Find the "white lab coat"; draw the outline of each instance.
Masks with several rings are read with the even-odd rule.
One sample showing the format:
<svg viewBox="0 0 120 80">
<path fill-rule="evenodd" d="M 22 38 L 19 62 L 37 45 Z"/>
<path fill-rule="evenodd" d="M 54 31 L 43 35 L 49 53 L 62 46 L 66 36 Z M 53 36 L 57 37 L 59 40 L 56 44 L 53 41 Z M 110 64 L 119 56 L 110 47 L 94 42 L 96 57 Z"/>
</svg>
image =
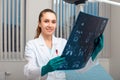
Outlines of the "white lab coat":
<svg viewBox="0 0 120 80">
<path fill-rule="evenodd" d="M 44 76 L 41 76 L 41 70 L 42 66 L 46 65 L 50 59 L 51 59 L 58 56 L 59 54 L 60 56 L 62 52 L 66 43 L 66 40 L 61 38 L 56 38 L 54 35 L 52 38 L 52 48 L 51 53 L 50 53 L 48 48 L 45 43 L 43 38 L 41 34 L 39 37 L 39 38 L 32 40 L 28 41 L 25 48 L 25 57 L 28 62 L 25 66 L 24 69 L 24 73 L 28 80 L 66 80 L 65 72 L 63 71 L 54 71 L 49 73 Z M 83 72 L 87 70 L 92 66 L 96 64 L 96 62 L 92 62 L 92 60 L 90 59 L 85 67 L 85 68 L 78 70 L 76 71 L 81 72 Z M 58 52 L 58 54 L 56 54 L 56 49 Z"/>
</svg>

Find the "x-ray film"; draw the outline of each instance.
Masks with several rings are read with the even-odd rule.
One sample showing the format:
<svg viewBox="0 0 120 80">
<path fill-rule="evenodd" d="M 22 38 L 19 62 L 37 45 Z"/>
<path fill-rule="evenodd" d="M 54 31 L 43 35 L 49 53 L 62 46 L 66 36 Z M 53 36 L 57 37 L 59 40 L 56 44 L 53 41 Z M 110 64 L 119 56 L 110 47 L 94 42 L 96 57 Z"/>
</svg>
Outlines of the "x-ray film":
<svg viewBox="0 0 120 80">
<path fill-rule="evenodd" d="M 81 12 L 80 12 L 77 18 L 75 25 L 74 25 L 71 33 L 65 47 L 61 56 L 61 57 L 65 57 L 66 61 L 65 64 L 61 65 L 58 70 L 71 70 L 83 68 L 86 64 L 91 56 L 94 48 L 94 40 L 103 33 L 103 32 L 108 21 L 108 19 L 106 18 L 95 16 Z"/>
</svg>

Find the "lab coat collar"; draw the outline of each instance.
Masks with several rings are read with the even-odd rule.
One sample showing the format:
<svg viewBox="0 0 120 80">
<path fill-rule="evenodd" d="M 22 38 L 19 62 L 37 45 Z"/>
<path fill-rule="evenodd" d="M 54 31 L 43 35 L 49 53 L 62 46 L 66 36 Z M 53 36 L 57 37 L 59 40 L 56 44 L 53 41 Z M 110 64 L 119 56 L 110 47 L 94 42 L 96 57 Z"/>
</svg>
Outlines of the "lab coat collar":
<svg viewBox="0 0 120 80">
<path fill-rule="evenodd" d="M 41 33 L 39 36 L 39 40 L 43 43 L 40 43 L 41 47 L 43 45 L 45 45 L 44 39 Z M 55 45 L 57 44 L 57 39 L 53 34 L 52 36 L 52 44 Z"/>
</svg>

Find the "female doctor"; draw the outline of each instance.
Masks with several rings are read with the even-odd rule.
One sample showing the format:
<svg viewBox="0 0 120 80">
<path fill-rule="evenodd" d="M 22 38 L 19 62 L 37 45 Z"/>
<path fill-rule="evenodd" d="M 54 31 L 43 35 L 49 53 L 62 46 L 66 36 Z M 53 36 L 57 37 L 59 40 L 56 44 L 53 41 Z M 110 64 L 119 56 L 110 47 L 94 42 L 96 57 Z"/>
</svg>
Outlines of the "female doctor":
<svg viewBox="0 0 120 80">
<path fill-rule="evenodd" d="M 62 64 L 64 64 L 65 60 L 65 58 L 60 56 L 63 50 L 66 43 L 66 40 L 61 38 L 58 38 L 53 35 L 55 31 L 57 22 L 56 16 L 55 12 L 50 9 L 45 9 L 40 13 L 39 18 L 38 24 L 37 31 L 35 38 L 35 39 L 28 41 L 25 48 L 25 57 L 28 62 L 24 67 L 24 73 L 28 80 L 66 80 L 65 72 L 61 70 L 57 71 L 57 68 Z M 93 52 L 94 55 L 92 55 L 86 66 L 83 69 L 77 70 L 81 72 L 88 70 L 88 68 L 89 68 L 96 64 L 96 63 L 97 62 L 93 61 L 97 55 L 103 47 L 103 37 L 101 34 L 96 40 L 98 41 L 95 43 L 96 47 Z"/>
</svg>

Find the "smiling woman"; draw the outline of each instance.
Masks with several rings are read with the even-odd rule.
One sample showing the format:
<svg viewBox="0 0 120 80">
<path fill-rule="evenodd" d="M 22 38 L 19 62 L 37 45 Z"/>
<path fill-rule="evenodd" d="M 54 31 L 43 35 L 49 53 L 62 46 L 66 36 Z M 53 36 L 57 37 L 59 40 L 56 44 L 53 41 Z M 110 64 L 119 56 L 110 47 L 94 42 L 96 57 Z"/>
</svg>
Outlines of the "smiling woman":
<svg viewBox="0 0 120 80">
<path fill-rule="evenodd" d="M 56 27 L 56 13 L 54 13 L 52 10 L 49 9 L 45 9 L 44 11 L 41 12 L 41 14 L 39 16 L 38 26 L 36 32 L 35 38 L 38 38 L 40 34 L 40 33 L 44 35 L 44 33 L 45 33 L 46 29 L 48 32 L 53 32 L 51 33 L 51 36 L 54 32 Z M 44 15 L 46 15 L 45 17 Z M 44 17 L 43 16 L 44 16 Z"/>
<path fill-rule="evenodd" d="M 59 57 L 61 54 L 64 47 L 66 43 L 66 40 L 64 39 L 55 37 L 54 34 L 56 27 L 56 13 L 50 9 L 43 9 L 45 10 L 41 11 L 40 15 L 39 15 L 37 31 L 36 35 L 34 40 L 31 40 L 27 42 L 25 50 L 25 57 L 28 62 L 25 66 L 24 70 L 25 74 L 26 75 L 28 79 L 34 80 L 40 78 L 40 80 L 47 80 L 45 79 L 49 80 L 51 79 L 52 80 L 65 80 L 65 73 L 62 71 L 55 71 L 59 66 L 65 62 L 65 58 Z M 59 55 L 54 53 L 56 53 L 56 49 L 57 50 L 60 52 Z"/>
<path fill-rule="evenodd" d="M 48 13 L 43 13 L 42 17 L 41 18 L 43 19 L 40 19 L 38 27 L 39 26 L 41 29 L 41 34 L 45 36 L 51 36 L 54 32 L 56 28 L 56 16 L 52 13 L 50 12 L 46 12 Z M 43 17 L 44 15 L 45 17 Z M 45 16 L 45 15 L 46 15 L 47 16 Z"/>
</svg>

